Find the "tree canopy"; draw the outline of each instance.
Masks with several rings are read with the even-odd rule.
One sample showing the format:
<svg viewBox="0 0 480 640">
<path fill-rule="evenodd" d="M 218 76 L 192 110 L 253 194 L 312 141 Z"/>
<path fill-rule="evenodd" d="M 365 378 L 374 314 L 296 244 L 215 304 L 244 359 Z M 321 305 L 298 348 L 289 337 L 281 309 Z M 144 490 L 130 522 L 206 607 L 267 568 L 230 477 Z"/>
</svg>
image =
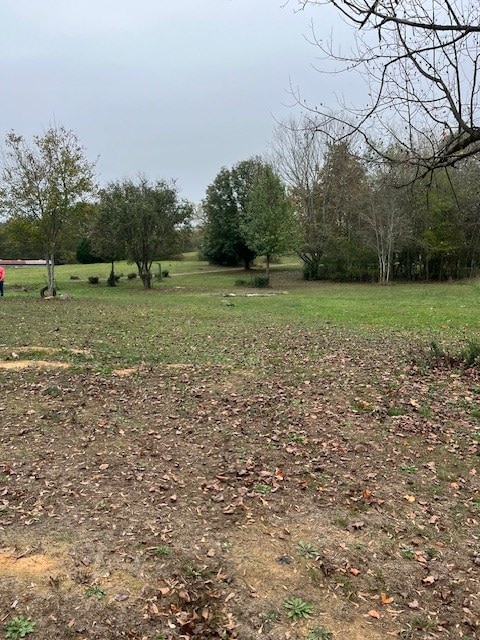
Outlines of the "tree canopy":
<svg viewBox="0 0 480 640">
<path fill-rule="evenodd" d="M 263 166 L 263 161 L 258 158 L 252 158 L 236 164 L 232 169 L 222 168 L 211 185 L 207 189 L 206 196 L 203 205 L 206 223 L 203 251 L 205 257 L 213 263 L 230 266 L 234 266 L 243 263 L 245 268 L 249 267 L 256 254 L 247 243 L 242 230 L 242 222 L 245 218 L 249 196 L 257 175 Z"/>
<path fill-rule="evenodd" d="M 297 225 L 297 219 L 294 213 L 293 205 L 280 178 L 274 171 L 270 165 L 265 164 L 258 172 L 249 194 L 246 209 L 246 214 L 241 224 L 241 230 L 247 244 L 255 253 L 266 257 L 266 277 L 269 278 L 269 273 L 271 258 L 275 256 L 279 256 L 295 249 L 298 242 Z"/>
<path fill-rule="evenodd" d="M 145 288 L 152 288 L 152 275 L 151 268 L 154 260 L 159 260 L 175 253 L 182 230 L 188 225 L 193 210 L 191 204 L 179 198 L 179 194 L 175 185 L 161 180 L 151 184 L 144 176 L 136 180 L 126 179 L 110 183 L 100 192 L 99 217 L 93 233 L 94 245 L 105 258 L 111 261 L 123 257 L 122 253 L 136 264 L 139 275 Z"/>
<path fill-rule="evenodd" d="M 12 131 L 7 136 L 5 141 L 6 149 L 1 177 L 0 202 L 1 211 L 7 218 L 22 220 L 42 247 L 47 263 L 47 281 L 50 294 L 55 294 L 55 280 L 54 273 L 55 253 L 58 248 L 62 233 L 66 228 L 70 220 L 78 211 L 76 205 L 95 190 L 94 163 L 88 161 L 76 135 L 62 126 L 52 126 L 42 135 L 34 136 L 31 144 L 22 136 Z"/>
</svg>

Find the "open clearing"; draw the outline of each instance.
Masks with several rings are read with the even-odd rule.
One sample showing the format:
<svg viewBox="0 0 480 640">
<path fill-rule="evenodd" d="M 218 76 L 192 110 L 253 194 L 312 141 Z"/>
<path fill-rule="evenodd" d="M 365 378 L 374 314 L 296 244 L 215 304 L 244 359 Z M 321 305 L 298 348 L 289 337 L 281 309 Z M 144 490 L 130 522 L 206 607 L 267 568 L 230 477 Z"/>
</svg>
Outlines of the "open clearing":
<svg viewBox="0 0 480 640">
<path fill-rule="evenodd" d="M 477 369 L 434 368 L 426 359 L 425 338 L 384 329 L 369 331 L 318 321 L 308 323 L 269 316 L 266 298 L 243 299 L 230 309 L 219 296 L 198 302 L 195 322 L 181 292 L 133 299 L 125 314 L 96 300 L 95 309 L 83 301 L 50 305 L 20 298 L 7 301 L 16 328 L 3 341 L 3 362 L 36 361 L 37 367 L 0 369 L 0 619 L 3 625 L 20 615 L 36 623 L 32 638 L 170 640 L 194 638 L 370 640 L 480 637 L 480 495 L 479 491 L 480 377 Z M 285 603 L 295 597 L 308 606 L 308 617 L 289 618 Z M 255 321 L 245 322 L 242 305 L 255 305 Z M 215 303 L 218 325 L 201 318 Z M 68 368 L 45 367 L 43 362 L 69 364 Z M 150 345 L 135 362 L 134 350 Z M 161 308 L 169 304 L 168 328 Z M 171 314 L 176 294 L 179 302 L 176 316 Z M 30 318 L 31 327 L 21 324 L 21 316 Z M 281 300 L 295 308 L 287 293 Z M 155 332 L 148 322 L 156 316 Z M 107 318 L 101 329 L 97 317 Z"/>
</svg>

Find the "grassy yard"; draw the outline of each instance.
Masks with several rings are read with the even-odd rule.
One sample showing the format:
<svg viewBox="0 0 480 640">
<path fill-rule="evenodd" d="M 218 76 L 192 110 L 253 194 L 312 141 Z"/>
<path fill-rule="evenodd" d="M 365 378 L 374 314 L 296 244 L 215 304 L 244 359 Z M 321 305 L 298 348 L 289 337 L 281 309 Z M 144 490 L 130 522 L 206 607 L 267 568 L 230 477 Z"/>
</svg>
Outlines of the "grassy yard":
<svg viewBox="0 0 480 640">
<path fill-rule="evenodd" d="M 480 288 L 477 282 L 379 286 L 304 282 L 298 265 L 275 265 L 270 290 L 237 285 L 251 276 L 240 270 L 215 269 L 194 259 L 161 264 L 170 274 L 145 292 L 138 278 L 128 280 L 133 265 L 119 264 L 116 272 L 124 275 L 114 289 L 105 285 L 110 265 L 78 265 L 57 267 L 57 288 L 71 299 L 40 300 L 39 290 L 46 280 L 42 269 L 8 269 L 1 309 L 0 382 L 0 638 L 99 639 L 167 640 L 206 638 L 321 640 L 480 638 L 480 483 L 480 371 L 460 355 L 479 341 Z M 88 276 L 100 277 L 99 285 L 88 284 Z"/>
</svg>

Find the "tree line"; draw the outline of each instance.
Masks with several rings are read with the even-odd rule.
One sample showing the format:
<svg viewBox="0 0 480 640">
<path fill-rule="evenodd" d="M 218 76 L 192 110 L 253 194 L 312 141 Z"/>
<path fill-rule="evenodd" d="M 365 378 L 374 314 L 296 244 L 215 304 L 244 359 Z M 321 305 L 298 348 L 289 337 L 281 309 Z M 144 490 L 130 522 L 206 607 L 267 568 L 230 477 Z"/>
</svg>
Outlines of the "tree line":
<svg viewBox="0 0 480 640">
<path fill-rule="evenodd" d="M 381 159 L 350 138 L 338 140 L 314 128 L 309 117 L 277 126 L 268 159 L 253 157 L 219 170 L 196 213 L 195 235 L 202 237 L 198 248 L 205 259 L 214 264 L 250 267 L 257 256 L 265 256 L 267 279 L 272 259 L 294 251 L 302 260 L 304 278 L 313 280 L 326 279 L 388 283 L 392 280 L 439 280 L 476 276 L 480 259 L 480 160 L 474 154 L 451 166 L 419 178 L 411 164 L 397 161 L 403 149 L 390 147 Z M 114 262 L 125 259 L 135 263 L 144 288 L 152 287 L 152 263 L 181 253 L 190 243 L 195 205 L 181 198 L 175 183 L 162 180 L 152 182 L 141 176 L 111 182 L 101 189 L 96 184 L 94 163 L 89 163 L 75 134 L 62 127 L 53 127 L 30 143 L 14 132 L 7 135 L 0 195 L 1 211 L 5 220 L 0 229 L 0 253 L 24 258 L 46 256 L 48 292 L 55 293 L 54 264 L 60 260 L 88 262 L 103 261 L 112 263 L 109 284 L 115 285 Z"/>
<path fill-rule="evenodd" d="M 413 280 L 440 280 L 470 277 L 477 273 L 480 256 L 480 163 L 478 157 L 472 156 L 450 167 L 419 178 L 414 167 L 394 159 L 402 150 L 390 148 L 386 157 L 372 156 L 365 145 L 355 149 L 352 139 L 335 140 L 321 135 L 306 118 L 279 126 L 273 139 L 269 168 L 287 202 L 288 215 L 276 211 L 286 230 L 284 242 L 272 245 L 270 255 L 280 255 L 287 250 L 294 251 L 302 259 L 304 278 L 315 280 L 322 279 L 389 282 L 394 279 Z M 206 223 L 204 249 L 207 258 L 220 264 L 249 264 L 255 255 L 249 234 L 249 215 L 264 222 L 263 236 L 272 236 L 275 218 L 265 216 L 265 203 L 258 200 L 257 191 L 262 189 L 262 168 L 264 164 L 259 158 L 237 163 L 231 170 L 222 169 L 207 192 L 203 205 Z M 244 195 L 247 188 L 253 189 L 250 196 Z"/>
</svg>

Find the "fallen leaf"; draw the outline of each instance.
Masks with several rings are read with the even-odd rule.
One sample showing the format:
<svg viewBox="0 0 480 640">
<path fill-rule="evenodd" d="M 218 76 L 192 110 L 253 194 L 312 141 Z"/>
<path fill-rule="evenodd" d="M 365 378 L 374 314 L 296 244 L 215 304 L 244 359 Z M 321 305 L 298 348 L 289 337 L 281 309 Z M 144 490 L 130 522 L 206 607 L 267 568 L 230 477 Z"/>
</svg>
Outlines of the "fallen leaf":
<svg viewBox="0 0 480 640">
<path fill-rule="evenodd" d="M 369 616 L 374 618 L 376 619 L 380 619 L 381 616 L 380 615 L 376 610 L 373 609 L 368 612 L 368 614 Z"/>
<path fill-rule="evenodd" d="M 406 494 L 404 497 L 404 499 L 411 503 L 415 502 L 416 500 L 415 496 Z"/>
<path fill-rule="evenodd" d="M 430 585 L 434 583 L 436 580 L 436 578 L 434 576 L 430 575 L 428 576 L 422 580 L 422 583 Z"/>
<path fill-rule="evenodd" d="M 419 603 L 416 599 L 408 603 L 408 607 L 411 609 L 418 609 L 419 607 Z"/>
<path fill-rule="evenodd" d="M 367 489 L 364 489 L 362 495 L 363 499 L 368 502 L 373 500 L 373 495 L 371 491 Z"/>
<path fill-rule="evenodd" d="M 352 575 L 357 576 L 360 574 L 360 570 L 356 568 L 352 567 L 351 566 L 350 570 L 349 570 Z"/>
<path fill-rule="evenodd" d="M 386 593 L 381 593 L 380 600 L 383 605 L 391 604 L 393 601 L 394 600 L 393 597 L 389 597 Z"/>
</svg>

